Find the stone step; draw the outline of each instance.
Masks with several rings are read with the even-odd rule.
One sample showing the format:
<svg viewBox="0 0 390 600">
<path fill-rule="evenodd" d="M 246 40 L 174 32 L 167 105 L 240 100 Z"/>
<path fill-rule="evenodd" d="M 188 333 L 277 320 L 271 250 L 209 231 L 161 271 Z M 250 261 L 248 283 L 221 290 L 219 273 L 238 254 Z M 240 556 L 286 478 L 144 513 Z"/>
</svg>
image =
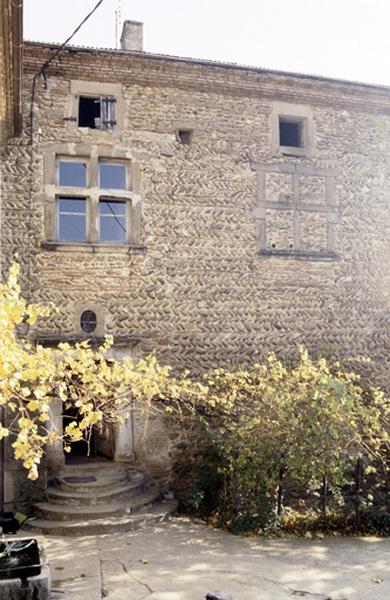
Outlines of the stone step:
<svg viewBox="0 0 390 600">
<path fill-rule="evenodd" d="M 35 504 L 35 510 L 38 517 L 46 520 L 59 521 L 79 520 L 86 519 L 89 521 L 105 517 L 110 517 L 113 515 L 122 515 L 129 514 L 144 507 L 152 504 L 158 500 L 161 495 L 158 489 L 154 487 L 144 492 L 129 498 L 124 502 L 120 502 L 91 505 L 67 505 L 53 504 L 49 502 Z"/>
<path fill-rule="evenodd" d="M 123 472 L 127 472 L 127 467 L 125 464 L 112 462 L 113 461 L 92 461 L 87 460 L 82 463 L 66 464 L 59 468 L 57 472 L 58 474 L 79 472 L 82 473 L 89 473 L 93 471 L 106 472 L 110 472 L 110 473 L 119 471 Z"/>
<path fill-rule="evenodd" d="M 163 521 L 176 511 L 178 503 L 175 501 L 162 501 L 144 509 L 121 517 L 106 517 L 97 519 L 89 520 L 56 521 L 44 519 L 39 519 L 28 521 L 24 526 L 25 529 L 36 534 L 57 535 L 71 536 L 72 535 L 95 535 L 128 531 L 142 527 L 145 525 Z"/>
<path fill-rule="evenodd" d="M 93 492 L 106 490 L 118 485 L 126 483 L 129 480 L 119 472 L 118 473 L 108 474 L 100 474 L 80 475 L 65 475 L 67 476 L 57 475 L 53 483 L 54 487 L 65 491 L 84 492 Z"/>
<path fill-rule="evenodd" d="M 141 479 L 127 481 L 114 485 L 107 489 L 100 490 L 78 491 L 69 491 L 53 487 L 49 487 L 47 491 L 49 502 L 56 504 L 79 505 L 94 505 L 102 503 L 113 502 L 130 497 L 143 491 L 148 483 L 143 476 Z"/>
</svg>

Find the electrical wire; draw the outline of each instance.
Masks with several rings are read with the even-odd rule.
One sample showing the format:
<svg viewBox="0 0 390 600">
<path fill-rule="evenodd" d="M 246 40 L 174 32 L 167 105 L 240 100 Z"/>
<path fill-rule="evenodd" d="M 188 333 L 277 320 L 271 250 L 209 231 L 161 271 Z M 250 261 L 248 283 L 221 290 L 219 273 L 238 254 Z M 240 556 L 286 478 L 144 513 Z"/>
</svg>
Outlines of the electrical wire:
<svg viewBox="0 0 390 600">
<path fill-rule="evenodd" d="M 33 77 L 30 102 L 29 119 L 29 136 L 30 156 L 30 170 L 29 201 L 28 234 L 27 267 L 27 271 L 26 275 L 27 281 L 27 300 L 31 301 L 31 258 L 30 237 L 32 233 L 32 200 L 33 196 L 32 192 L 33 186 L 33 168 L 34 154 L 33 150 L 34 134 L 34 106 L 36 94 L 36 89 L 38 78 L 42 76 L 46 82 L 46 71 L 53 62 L 65 48 L 70 41 L 102 4 L 105 0 L 99 0 L 94 7 L 84 18 L 72 33 L 61 46 L 59 46 L 49 59 L 45 62 Z"/>
<path fill-rule="evenodd" d="M 64 49 L 70 41 L 82 27 L 96 11 L 105 0 L 99 0 L 92 10 L 91 10 L 79 24 L 69 37 L 65 41 L 62 45 L 58 47 L 51 57 L 46 61 L 35 75 L 34 75 L 32 87 L 32 92 L 30 108 L 30 139 L 32 142 L 33 128 L 33 106 L 35 98 L 36 84 L 38 77 L 43 76 L 46 81 L 46 76 L 45 72 L 51 64 Z"/>
</svg>

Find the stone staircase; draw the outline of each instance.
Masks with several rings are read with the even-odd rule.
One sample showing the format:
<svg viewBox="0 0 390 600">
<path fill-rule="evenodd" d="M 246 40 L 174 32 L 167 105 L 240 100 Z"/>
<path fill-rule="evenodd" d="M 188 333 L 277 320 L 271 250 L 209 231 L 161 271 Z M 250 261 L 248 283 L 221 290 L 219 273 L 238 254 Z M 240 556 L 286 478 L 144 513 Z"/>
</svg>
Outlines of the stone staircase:
<svg viewBox="0 0 390 600">
<path fill-rule="evenodd" d="M 135 471 L 127 470 L 119 464 L 107 462 L 66 465 L 56 476 L 51 487 L 47 491 L 49 501 L 35 505 L 36 519 L 28 520 L 23 528 L 36 533 L 59 535 L 94 535 L 127 531 L 138 528 L 148 523 L 162 521 L 176 510 L 177 502 L 173 500 L 163 501 L 159 490 L 142 474 Z"/>
</svg>

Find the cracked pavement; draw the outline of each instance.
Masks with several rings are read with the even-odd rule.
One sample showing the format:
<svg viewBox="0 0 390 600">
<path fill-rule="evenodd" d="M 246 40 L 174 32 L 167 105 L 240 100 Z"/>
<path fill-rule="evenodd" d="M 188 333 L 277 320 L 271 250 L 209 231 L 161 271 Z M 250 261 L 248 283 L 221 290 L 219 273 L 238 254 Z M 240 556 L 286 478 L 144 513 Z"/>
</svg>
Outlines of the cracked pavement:
<svg viewBox="0 0 390 600">
<path fill-rule="evenodd" d="M 363 538 L 296 539 L 272 540 L 237 537 L 183 517 L 135 531 L 119 534 L 73 538 L 48 535 L 45 539 L 49 557 L 54 600 L 204 600 L 206 593 L 219 590 L 231 595 L 234 600 L 293 600 L 301 598 L 308 600 L 388 600 L 390 596 L 390 540 L 371 537 Z"/>
</svg>

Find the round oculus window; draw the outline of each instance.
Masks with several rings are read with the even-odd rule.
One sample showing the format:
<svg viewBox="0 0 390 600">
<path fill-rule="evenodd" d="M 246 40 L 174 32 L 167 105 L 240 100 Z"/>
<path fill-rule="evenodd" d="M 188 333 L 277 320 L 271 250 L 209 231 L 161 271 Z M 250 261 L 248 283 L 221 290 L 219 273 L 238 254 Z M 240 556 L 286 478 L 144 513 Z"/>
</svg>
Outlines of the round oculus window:
<svg viewBox="0 0 390 600">
<path fill-rule="evenodd" d="M 94 332 L 97 326 L 97 318 L 96 313 L 91 310 L 86 310 L 81 314 L 80 319 L 80 326 L 83 332 L 87 333 L 89 334 Z"/>
</svg>

